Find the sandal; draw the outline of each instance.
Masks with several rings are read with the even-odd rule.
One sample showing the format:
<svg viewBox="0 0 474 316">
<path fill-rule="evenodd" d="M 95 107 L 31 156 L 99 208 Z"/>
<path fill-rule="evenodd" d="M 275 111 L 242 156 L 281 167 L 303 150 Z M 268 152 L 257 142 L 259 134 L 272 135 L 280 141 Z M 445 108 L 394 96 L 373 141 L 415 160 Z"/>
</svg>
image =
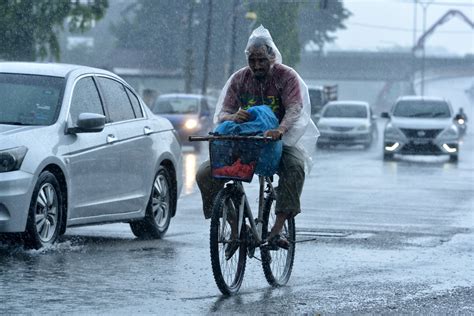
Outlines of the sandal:
<svg viewBox="0 0 474 316">
<path fill-rule="evenodd" d="M 233 239 L 227 243 L 225 250 L 225 259 L 228 260 L 233 256 L 239 247 L 239 242 L 237 239 Z"/>
<path fill-rule="evenodd" d="M 277 250 L 280 248 L 287 250 L 289 249 L 290 244 L 286 237 L 282 235 L 278 234 L 276 235 L 275 235 L 268 240 L 268 245 L 270 246 L 270 250 Z"/>
</svg>

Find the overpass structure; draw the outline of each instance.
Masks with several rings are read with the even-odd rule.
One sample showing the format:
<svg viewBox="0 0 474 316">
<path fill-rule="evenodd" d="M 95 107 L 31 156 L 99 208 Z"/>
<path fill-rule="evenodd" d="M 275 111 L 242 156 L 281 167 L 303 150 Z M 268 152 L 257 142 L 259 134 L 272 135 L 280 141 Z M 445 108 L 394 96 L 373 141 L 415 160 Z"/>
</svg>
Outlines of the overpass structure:
<svg viewBox="0 0 474 316">
<path fill-rule="evenodd" d="M 323 55 L 305 53 L 301 57 L 301 61 L 296 69 L 304 80 L 310 84 L 338 84 L 338 99 L 362 100 L 370 103 L 376 113 L 386 111 L 399 96 L 415 94 L 414 85 L 418 85 L 421 79 L 420 73 L 423 66 L 423 59 L 410 52 L 403 53 L 375 52 L 343 52 L 333 52 Z M 474 55 L 463 57 L 439 57 L 429 56 L 424 59 L 424 75 L 425 81 L 452 77 L 470 77 L 474 79 Z"/>
<path fill-rule="evenodd" d="M 298 72 L 303 78 L 313 80 L 338 81 L 338 80 L 357 81 L 410 81 L 422 67 L 422 58 L 414 56 L 411 52 L 404 53 L 372 52 L 331 52 L 324 55 L 306 53 L 301 56 L 301 61 L 297 68 Z M 470 55 L 463 57 L 438 57 L 430 56 L 425 58 L 425 71 L 441 74 L 445 72 L 452 75 L 457 73 L 462 76 L 470 76 L 474 77 L 474 55 Z"/>
</svg>

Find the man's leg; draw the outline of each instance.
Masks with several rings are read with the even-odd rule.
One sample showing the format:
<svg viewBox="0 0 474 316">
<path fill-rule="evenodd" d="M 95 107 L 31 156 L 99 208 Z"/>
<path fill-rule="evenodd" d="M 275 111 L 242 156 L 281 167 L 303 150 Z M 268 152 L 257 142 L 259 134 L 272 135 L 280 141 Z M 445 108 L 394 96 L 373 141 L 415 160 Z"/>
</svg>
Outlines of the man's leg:
<svg viewBox="0 0 474 316">
<path fill-rule="evenodd" d="M 225 181 L 223 180 L 215 179 L 212 175 L 209 159 L 201 164 L 196 175 L 196 181 L 200 190 L 202 198 L 204 215 L 206 219 L 209 219 L 212 215 L 213 202 L 219 191 L 223 188 Z M 237 250 L 239 246 L 238 240 L 238 222 L 234 214 L 227 214 L 229 215 L 227 219 L 231 227 L 231 239 L 227 245 L 226 244 L 225 255 L 226 259 L 229 260 Z"/>
<path fill-rule="evenodd" d="M 214 199 L 218 192 L 224 187 L 225 181 L 223 180 L 215 179 L 212 175 L 210 161 L 206 160 L 200 166 L 196 175 L 196 181 L 200 190 L 202 199 L 204 216 L 208 220 L 212 215 L 212 210 Z"/>
<path fill-rule="evenodd" d="M 300 198 L 305 178 L 304 165 L 304 156 L 302 152 L 295 147 L 283 146 L 283 151 L 278 171 L 279 179 L 277 194 L 277 198 L 275 211 L 276 215 L 276 220 L 270 232 L 269 239 L 279 234 L 283 227 L 285 222 L 288 218 L 296 216 L 297 214 L 301 212 L 300 205 Z"/>
</svg>

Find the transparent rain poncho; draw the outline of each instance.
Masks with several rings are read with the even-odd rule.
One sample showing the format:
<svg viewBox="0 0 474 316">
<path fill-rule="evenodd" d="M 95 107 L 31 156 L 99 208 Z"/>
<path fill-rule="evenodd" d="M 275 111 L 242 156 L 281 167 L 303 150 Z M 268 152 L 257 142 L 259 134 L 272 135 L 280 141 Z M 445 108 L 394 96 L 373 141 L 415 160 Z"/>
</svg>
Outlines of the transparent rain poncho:
<svg viewBox="0 0 474 316">
<path fill-rule="evenodd" d="M 298 113 L 293 114 L 298 116 L 294 118 L 295 120 L 290 129 L 284 134 L 282 138 L 284 145 L 297 147 L 304 152 L 306 160 L 306 167 L 308 174 L 311 170 L 312 166 L 312 160 L 311 156 L 315 149 L 317 139 L 320 135 L 319 131 L 314 123 L 311 119 L 311 108 L 309 95 L 307 86 L 298 74 L 297 74 L 300 87 L 301 99 L 303 103 L 302 110 Z M 271 64 L 282 64 L 282 57 L 271 36 L 268 30 L 261 25 L 253 31 L 249 38 L 245 51 L 247 58 L 248 56 L 248 49 L 256 39 L 264 39 L 266 45 L 272 48 L 275 56 Z M 222 90 L 217 102 L 215 115 L 214 116 L 214 123 L 219 123 L 219 115 L 222 111 L 224 100 L 231 82 L 235 74 L 234 73 L 228 80 Z"/>
</svg>

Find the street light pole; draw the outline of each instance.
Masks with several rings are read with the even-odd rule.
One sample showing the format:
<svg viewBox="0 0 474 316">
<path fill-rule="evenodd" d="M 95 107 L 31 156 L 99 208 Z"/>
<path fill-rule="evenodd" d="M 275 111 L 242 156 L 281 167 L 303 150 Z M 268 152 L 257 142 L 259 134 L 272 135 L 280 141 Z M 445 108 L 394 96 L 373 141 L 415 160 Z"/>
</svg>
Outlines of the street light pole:
<svg viewBox="0 0 474 316">
<path fill-rule="evenodd" d="M 422 53 L 421 82 L 421 87 L 420 91 L 422 96 L 424 95 L 425 77 L 425 66 L 426 50 L 425 43 L 423 43 L 422 48 Z M 425 34 L 426 30 L 427 9 L 428 7 L 434 0 L 429 1 L 425 2 L 420 1 L 421 6 L 422 4 L 423 12 L 423 34 Z"/>
<path fill-rule="evenodd" d="M 414 8 L 413 25 L 413 47 L 415 47 L 417 42 L 417 8 L 418 0 L 414 0 Z"/>
</svg>

